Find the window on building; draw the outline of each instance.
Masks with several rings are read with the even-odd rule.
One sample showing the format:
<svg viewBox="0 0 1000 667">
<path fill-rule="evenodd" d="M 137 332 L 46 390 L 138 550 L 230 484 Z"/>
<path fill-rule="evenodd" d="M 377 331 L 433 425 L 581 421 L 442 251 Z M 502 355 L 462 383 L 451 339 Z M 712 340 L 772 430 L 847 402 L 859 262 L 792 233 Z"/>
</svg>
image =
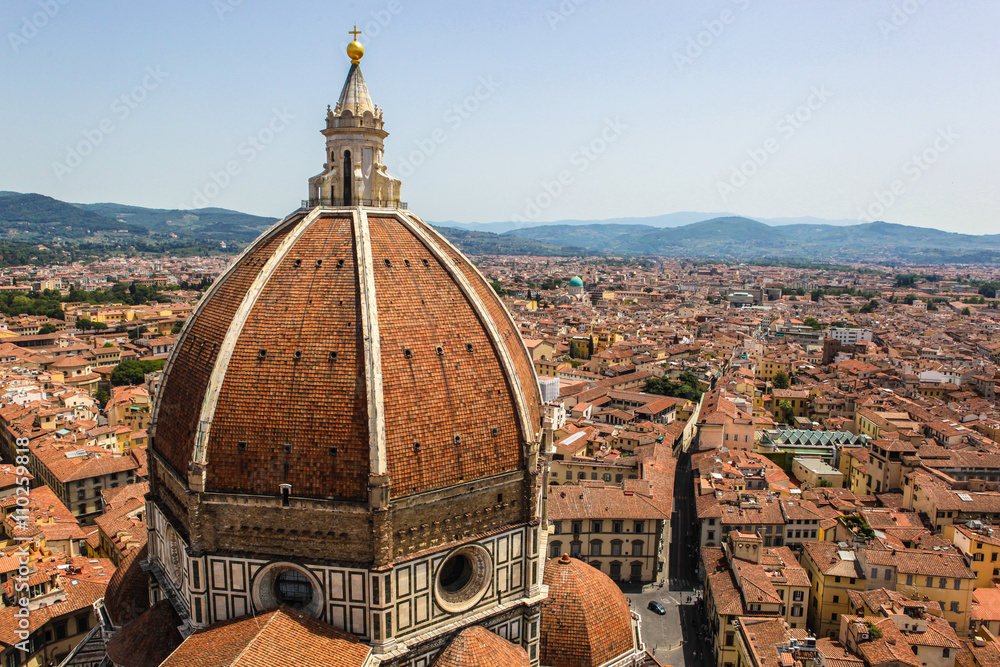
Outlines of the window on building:
<svg viewBox="0 0 1000 667">
<path fill-rule="evenodd" d="M 906 577 L 906 585 L 913 585 L 913 582 L 914 578 L 912 574 L 908 574 Z"/>
<path fill-rule="evenodd" d="M 582 480 L 586 479 L 586 473 L 584 472 L 578 472 L 577 478 L 578 480 Z"/>
<path fill-rule="evenodd" d="M 947 582 L 947 578 L 942 577 L 939 579 L 939 583 L 938 587 L 942 589 L 946 588 Z"/>
<path fill-rule="evenodd" d="M 590 556 L 602 556 L 602 541 L 598 540 L 593 540 L 590 544 Z"/>
<path fill-rule="evenodd" d="M 599 533 L 603 532 L 602 527 L 602 521 L 592 521 L 592 525 L 591 530 L 592 533 Z"/>
<path fill-rule="evenodd" d="M 578 534 L 582 532 L 582 521 L 572 521 L 572 531 L 574 534 Z"/>
<path fill-rule="evenodd" d="M 560 541 L 550 542 L 550 558 L 558 557 L 562 555 L 562 545 Z"/>
<path fill-rule="evenodd" d="M 634 521 L 634 532 L 637 533 L 644 533 L 644 522 L 640 521 L 636 521 L 635 523 Z"/>
<path fill-rule="evenodd" d="M 642 541 L 634 541 L 632 544 L 632 556 L 643 556 L 643 547 L 644 546 Z"/>
<path fill-rule="evenodd" d="M 991 553 L 991 562 L 996 562 L 998 558 L 998 552 L 995 552 Z"/>
<path fill-rule="evenodd" d="M 950 648 L 945 647 L 942 651 L 942 657 L 946 658 L 950 657 Z"/>
<path fill-rule="evenodd" d="M 621 579 L 621 562 L 612 562 L 610 565 L 610 577 L 616 581 Z"/>
<path fill-rule="evenodd" d="M 714 532 L 716 531 L 711 530 L 709 531 L 707 531 L 707 539 L 710 540 L 714 540 Z"/>
<path fill-rule="evenodd" d="M 796 590 L 798 591 L 793 591 L 793 598 L 792 596 L 793 601 L 802 601 L 804 598 L 804 592 L 800 590 Z"/>
<path fill-rule="evenodd" d="M 878 575 L 878 571 L 877 568 L 872 568 L 870 578 L 875 579 L 876 579 Z"/>
<path fill-rule="evenodd" d="M 793 605 L 791 613 L 791 617 L 801 617 L 803 614 L 803 609 L 801 605 Z"/>
<path fill-rule="evenodd" d="M 953 602 L 950 602 L 950 611 L 955 613 L 959 613 L 959 602 L 955 601 L 951 601 Z"/>
<path fill-rule="evenodd" d="M 839 576 L 835 576 L 834 578 L 834 582 L 836 583 L 840 583 L 841 581 L 841 577 Z"/>
<path fill-rule="evenodd" d="M 616 556 L 621 555 L 622 551 L 622 540 L 613 540 L 611 543 L 611 555 Z"/>
<path fill-rule="evenodd" d="M 956 590 L 960 590 L 961 586 L 961 580 L 957 578 L 955 580 L 954 578 L 953 588 Z"/>
<path fill-rule="evenodd" d="M 570 554 L 572 557 L 579 558 L 581 554 L 582 543 L 577 541 L 571 543 L 571 549 Z"/>
<path fill-rule="evenodd" d="M 725 639 L 725 646 L 734 646 L 734 632 L 726 632 Z"/>
<path fill-rule="evenodd" d="M 832 602 L 835 603 L 839 603 L 839 597 L 838 595 L 834 595 L 832 599 Z"/>
<path fill-rule="evenodd" d="M 621 534 L 623 531 L 623 521 L 612 521 L 612 532 L 616 534 Z"/>
<path fill-rule="evenodd" d="M 926 582 L 927 587 L 933 587 L 934 583 L 934 578 L 929 576 L 927 578 L 927 584 Z"/>
<path fill-rule="evenodd" d="M 572 471 L 566 471 L 565 476 L 566 479 L 568 480 L 572 480 Z"/>
<path fill-rule="evenodd" d="M 891 580 L 892 576 L 892 570 L 887 568 L 885 571 L 884 575 L 884 579 L 888 581 L 889 580 Z"/>
</svg>

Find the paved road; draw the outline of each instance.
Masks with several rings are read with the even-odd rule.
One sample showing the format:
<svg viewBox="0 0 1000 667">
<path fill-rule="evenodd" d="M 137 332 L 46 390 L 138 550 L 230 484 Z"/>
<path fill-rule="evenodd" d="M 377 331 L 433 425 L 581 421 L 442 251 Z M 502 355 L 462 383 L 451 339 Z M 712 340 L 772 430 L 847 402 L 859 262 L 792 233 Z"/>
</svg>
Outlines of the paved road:
<svg viewBox="0 0 1000 667">
<path fill-rule="evenodd" d="M 703 623 L 698 602 L 699 592 L 691 590 L 670 591 L 665 587 L 654 591 L 630 595 L 632 608 L 640 613 L 642 621 L 642 636 L 647 649 L 651 650 L 660 662 L 675 667 L 712 667 L 711 650 L 699 629 Z M 656 600 L 663 605 L 667 613 L 661 616 L 656 614 L 647 607 L 650 600 Z M 686 601 L 691 595 L 691 602 Z"/>
<path fill-rule="evenodd" d="M 670 561 L 668 569 L 671 588 L 684 589 L 694 588 L 699 583 L 697 576 L 698 561 L 697 542 L 699 537 L 697 533 L 697 521 L 693 488 L 693 474 L 690 463 L 690 455 L 683 451 L 678 458 L 675 475 L 674 488 L 674 515 L 672 519 L 673 532 L 670 553 Z"/>
</svg>

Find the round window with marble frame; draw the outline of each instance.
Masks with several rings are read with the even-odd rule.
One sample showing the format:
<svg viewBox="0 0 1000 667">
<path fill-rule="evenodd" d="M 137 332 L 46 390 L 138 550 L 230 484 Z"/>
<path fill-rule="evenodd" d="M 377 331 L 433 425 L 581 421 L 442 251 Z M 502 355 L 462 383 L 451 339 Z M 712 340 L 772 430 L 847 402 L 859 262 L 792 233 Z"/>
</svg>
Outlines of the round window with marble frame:
<svg viewBox="0 0 1000 667">
<path fill-rule="evenodd" d="M 324 602 L 325 597 L 322 586 L 314 574 L 306 568 L 296 564 L 287 562 L 272 562 L 258 569 L 251 580 L 251 596 L 254 607 L 258 612 L 285 604 L 315 618 L 322 619 L 325 607 Z M 305 598 L 302 594 L 307 584 L 309 596 Z M 287 598 L 280 593 L 283 587 L 286 591 Z"/>
<path fill-rule="evenodd" d="M 493 574 L 493 564 L 491 555 L 486 549 L 479 545 L 472 544 L 461 547 L 451 552 L 438 566 L 434 580 L 434 594 L 436 603 L 445 611 L 453 614 L 467 611 L 480 602 L 485 595 L 491 583 Z"/>
</svg>

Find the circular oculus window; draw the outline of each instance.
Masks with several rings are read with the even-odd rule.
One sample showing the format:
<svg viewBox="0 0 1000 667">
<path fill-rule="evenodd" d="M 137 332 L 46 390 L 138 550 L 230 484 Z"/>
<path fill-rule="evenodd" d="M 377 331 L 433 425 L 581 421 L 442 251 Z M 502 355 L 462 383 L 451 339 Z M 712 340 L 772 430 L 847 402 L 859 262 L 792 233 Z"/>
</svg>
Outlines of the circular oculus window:
<svg viewBox="0 0 1000 667">
<path fill-rule="evenodd" d="M 319 584 L 314 575 L 303 567 L 290 563 L 278 563 L 270 564 L 260 569 L 254 576 L 251 588 L 253 603 L 258 611 L 282 605 L 286 605 L 316 618 L 321 618 L 323 598 Z"/>
<path fill-rule="evenodd" d="M 467 545 L 449 554 L 437 569 L 434 588 L 435 598 L 440 607 L 450 613 L 460 613 L 472 608 L 484 597 L 492 578 L 492 560 L 488 551 L 479 545 Z"/>
</svg>

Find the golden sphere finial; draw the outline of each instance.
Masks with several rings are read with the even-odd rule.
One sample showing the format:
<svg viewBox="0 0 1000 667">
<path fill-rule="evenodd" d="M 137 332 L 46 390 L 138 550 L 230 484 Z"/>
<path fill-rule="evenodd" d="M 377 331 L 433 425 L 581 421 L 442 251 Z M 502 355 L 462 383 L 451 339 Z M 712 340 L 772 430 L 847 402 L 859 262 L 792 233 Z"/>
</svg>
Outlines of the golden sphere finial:
<svg viewBox="0 0 1000 667">
<path fill-rule="evenodd" d="M 363 56 L 364 54 L 364 49 L 361 43 L 357 40 L 357 36 L 362 33 L 357 28 L 355 24 L 354 30 L 347 32 L 354 36 L 354 40 L 347 46 L 347 53 L 353 64 L 358 64 Z"/>
</svg>

